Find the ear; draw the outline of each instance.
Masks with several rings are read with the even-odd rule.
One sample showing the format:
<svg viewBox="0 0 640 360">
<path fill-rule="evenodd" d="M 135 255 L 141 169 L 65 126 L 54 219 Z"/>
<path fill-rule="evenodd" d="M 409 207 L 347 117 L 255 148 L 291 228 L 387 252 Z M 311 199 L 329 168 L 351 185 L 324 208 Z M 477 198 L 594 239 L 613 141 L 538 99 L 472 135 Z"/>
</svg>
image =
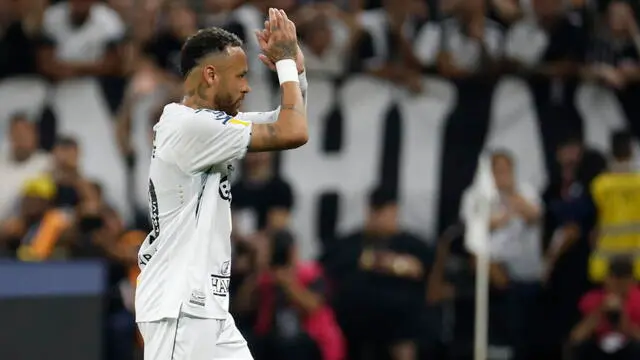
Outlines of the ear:
<svg viewBox="0 0 640 360">
<path fill-rule="evenodd" d="M 207 65 L 203 67 L 203 79 L 209 86 L 213 86 L 214 85 L 218 82 L 219 78 L 219 74 L 217 73 L 216 68 L 212 65 Z"/>
</svg>

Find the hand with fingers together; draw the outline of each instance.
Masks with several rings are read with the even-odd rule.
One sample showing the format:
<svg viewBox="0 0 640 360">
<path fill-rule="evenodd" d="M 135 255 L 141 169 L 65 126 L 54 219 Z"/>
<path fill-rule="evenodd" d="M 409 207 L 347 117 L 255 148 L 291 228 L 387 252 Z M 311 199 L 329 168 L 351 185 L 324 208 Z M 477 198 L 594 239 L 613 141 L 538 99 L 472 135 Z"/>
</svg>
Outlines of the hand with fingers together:
<svg viewBox="0 0 640 360">
<path fill-rule="evenodd" d="M 263 30 L 257 30 L 255 34 L 262 52 L 258 58 L 269 68 L 273 71 L 276 71 L 275 63 L 280 60 L 285 59 L 291 59 L 295 60 L 297 69 L 300 75 L 304 70 L 304 56 L 298 44 L 295 24 L 289 19 L 283 10 L 273 9 L 269 9 L 269 19 L 265 21 Z"/>
</svg>

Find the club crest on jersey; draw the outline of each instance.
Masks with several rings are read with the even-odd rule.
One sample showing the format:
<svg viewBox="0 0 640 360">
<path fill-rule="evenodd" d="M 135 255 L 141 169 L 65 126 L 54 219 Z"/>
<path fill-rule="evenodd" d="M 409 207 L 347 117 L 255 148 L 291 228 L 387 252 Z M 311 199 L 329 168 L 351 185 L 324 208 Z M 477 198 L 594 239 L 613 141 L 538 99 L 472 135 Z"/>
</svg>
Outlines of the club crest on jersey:
<svg viewBox="0 0 640 360">
<path fill-rule="evenodd" d="M 220 268 L 220 271 L 221 275 L 226 276 L 230 276 L 231 272 L 231 262 L 232 261 L 228 260 L 224 262 L 223 262 Z"/>
<path fill-rule="evenodd" d="M 231 189 L 231 185 L 229 181 L 227 176 L 225 176 L 221 178 L 219 188 L 219 193 L 220 197 L 224 200 L 231 201 L 232 199 Z"/>
</svg>

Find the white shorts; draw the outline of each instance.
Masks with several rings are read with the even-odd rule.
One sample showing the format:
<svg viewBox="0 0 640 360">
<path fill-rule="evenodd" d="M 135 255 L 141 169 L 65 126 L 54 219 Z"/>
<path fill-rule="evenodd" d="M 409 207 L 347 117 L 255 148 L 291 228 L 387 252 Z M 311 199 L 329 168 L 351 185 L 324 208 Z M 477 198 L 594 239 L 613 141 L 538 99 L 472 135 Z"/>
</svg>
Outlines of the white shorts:
<svg viewBox="0 0 640 360">
<path fill-rule="evenodd" d="M 231 314 L 224 320 L 198 318 L 182 313 L 178 319 L 165 319 L 158 321 L 137 323 L 144 341 L 144 360 L 219 360 L 226 359 L 253 360 L 246 341 L 237 328 Z"/>
</svg>

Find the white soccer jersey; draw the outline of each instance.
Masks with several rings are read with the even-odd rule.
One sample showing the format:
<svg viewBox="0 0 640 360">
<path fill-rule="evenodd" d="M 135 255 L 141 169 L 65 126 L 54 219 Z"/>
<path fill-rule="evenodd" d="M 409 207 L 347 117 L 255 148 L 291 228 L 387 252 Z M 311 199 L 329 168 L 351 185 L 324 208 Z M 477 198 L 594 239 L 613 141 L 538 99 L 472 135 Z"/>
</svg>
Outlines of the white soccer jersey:
<svg viewBox="0 0 640 360">
<path fill-rule="evenodd" d="M 230 203 L 231 199 L 230 186 L 227 178 L 231 170 L 230 161 L 242 157 L 245 153 L 250 142 L 251 123 L 234 118 L 221 111 L 195 110 L 180 104 L 170 104 L 165 107 L 159 122 L 154 128 L 155 133 L 149 179 L 149 196 L 152 226 L 152 230 L 143 243 L 139 252 L 139 264 L 141 269 L 136 294 L 136 321 L 150 321 L 177 317 L 182 306 L 182 311 L 199 317 L 224 319 L 227 315 L 231 252 L 230 238 L 231 228 Z"/>
<path fill-rule="evenodd" d="M 138 257 L 141 272 L 138 278 L 135 302 L 136 322 L 146 322 L 169 318 L 177 318 L 181 312 L 203 318 L 226 319 L 228 315 L 231 260 L 231 191 L 228 177 L 233 169 L 230 162 L 244 156 L 249 145 L 252 123 L 269 123 L 277 120 L 280 111 L 240 113 L 233 117 L 221 111 L 202 109 L 196 110 L 180 104 L 174 103 L 166 105 L 158 123 L 154 127 L 154 137 L 149 179 L 149 202 L 152 230 L 141 246 Z M 300 74 L 300 87 L 306 103 L 307 82 L 305 74 Z"/>
</svg>

